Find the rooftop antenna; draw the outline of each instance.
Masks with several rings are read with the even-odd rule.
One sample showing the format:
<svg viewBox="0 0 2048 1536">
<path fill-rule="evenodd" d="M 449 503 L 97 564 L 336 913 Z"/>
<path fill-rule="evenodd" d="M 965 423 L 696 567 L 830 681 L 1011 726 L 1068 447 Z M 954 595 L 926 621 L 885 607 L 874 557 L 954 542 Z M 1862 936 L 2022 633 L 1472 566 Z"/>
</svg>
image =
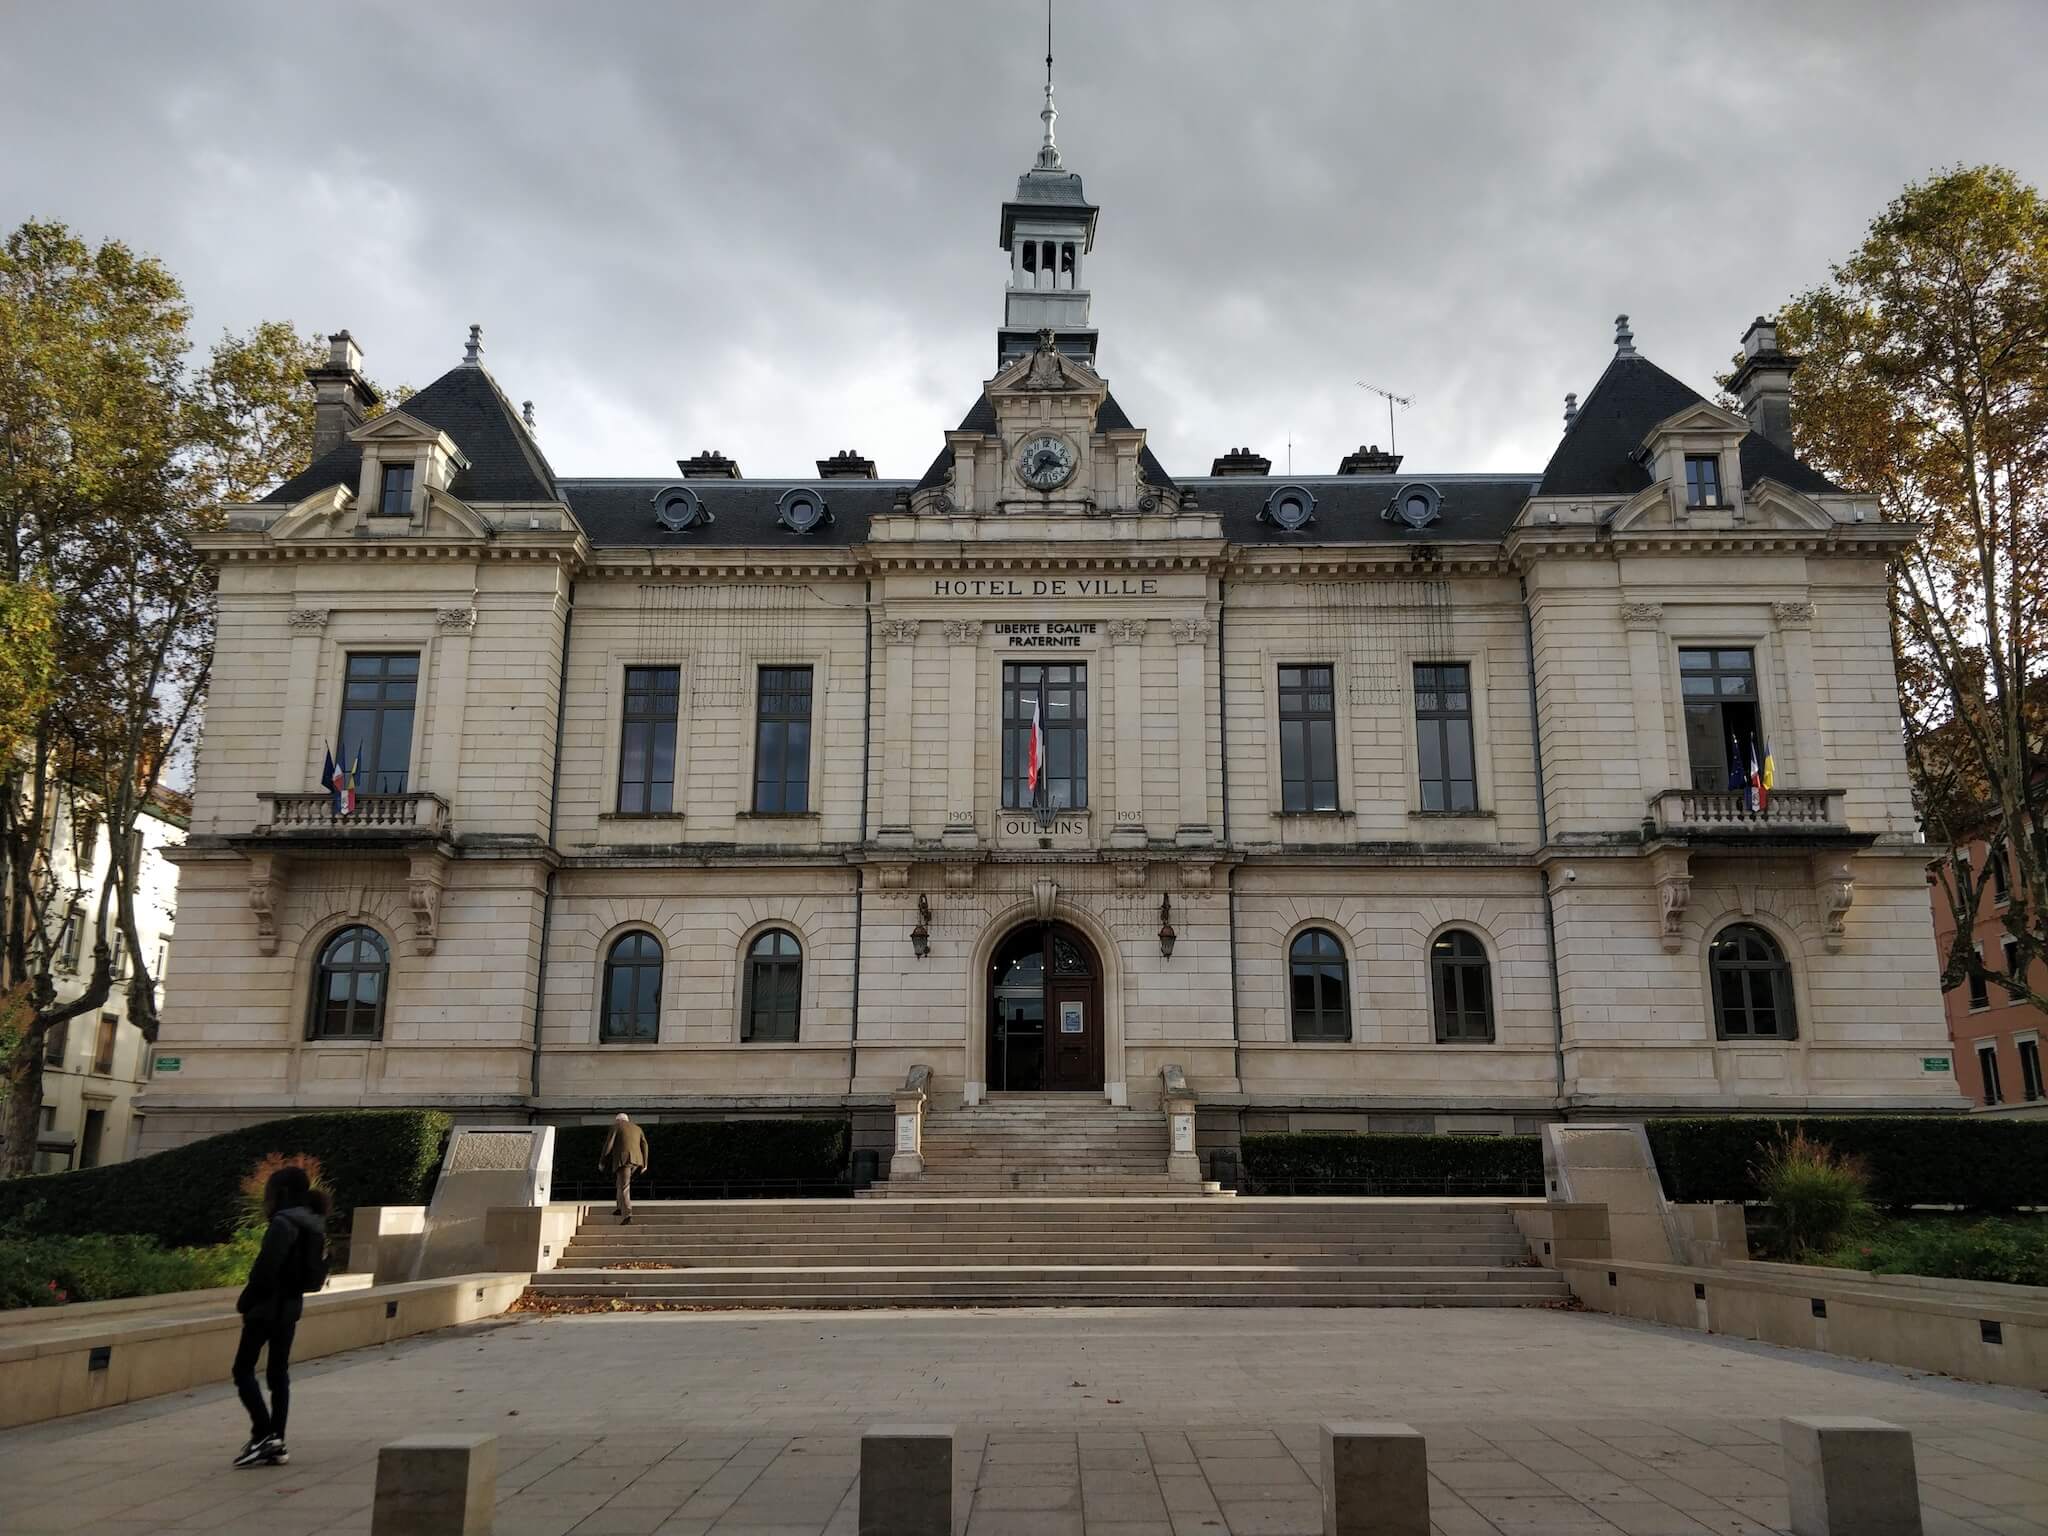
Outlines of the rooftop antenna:
<svg viewBox="0 0 2048 1536">
<path fill-rule="evenodd" d="M 1404 408 L 1410 407 L 1415 403 L 1414 398 L 1400 395 L 1386 389 L 1359 381 L 1356 386 L 1383 397 L 1387 403 L 1389 419 L 1389 453 L 1397 452 L 1398 446 L 1395 440 L 1394 407 L 1397 404 Z"/>
</svg>

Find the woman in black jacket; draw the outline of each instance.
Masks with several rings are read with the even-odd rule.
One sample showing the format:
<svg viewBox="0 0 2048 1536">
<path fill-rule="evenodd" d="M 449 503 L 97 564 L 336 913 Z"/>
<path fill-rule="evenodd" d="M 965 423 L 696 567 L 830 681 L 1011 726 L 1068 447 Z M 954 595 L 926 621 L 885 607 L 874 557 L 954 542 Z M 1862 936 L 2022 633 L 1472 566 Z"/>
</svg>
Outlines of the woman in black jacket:
<svg viewBox="0 0 2048 1536">
<path fill-rule="evenodd" d="M 251 1420 L 251 1438 L 234 1459 L 234 1466 L 283 1465 L 289 1460 L 284 1438 L 289 1405 L 289 1358 L 296 1326 L 302 1314 L 304 1293 L 319 1289 L 326 1277 L 325 1223 L 329 1202 L 324 1192 L 313 1190 L 304 1168 L 288 1165 L 275 1171 L 266 1182 L 263 1209 L 268 1221 L 262 1245 L 236 1306 L 244 1321 L 231 1375 Z M 257 1356 L 267 1348 L 266 1378 L 271 1397 L 268 1408 L 254 1376 Z"/>
</svg>

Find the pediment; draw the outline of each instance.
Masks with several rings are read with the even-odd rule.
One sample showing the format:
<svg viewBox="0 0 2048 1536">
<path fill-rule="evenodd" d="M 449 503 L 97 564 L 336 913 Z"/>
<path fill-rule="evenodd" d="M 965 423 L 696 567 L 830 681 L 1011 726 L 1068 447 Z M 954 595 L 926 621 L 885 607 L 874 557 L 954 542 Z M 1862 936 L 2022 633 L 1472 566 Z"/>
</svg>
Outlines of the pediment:
<svg viewBox="0 0 2048 1536">
<path fill-rule="evenodd" d="M 1811 531 L 1826 531 L 1835 527 L 1835 519 L 1818 501 L 1771 478 L 1763 478 L 1747 489 L 1745 500 L 1750 522 L 1763 527 Z"/>
<path fill-rule="evenodd" d="M 356 497 L 352 488 L 344 484 L 335 484 L 314 492 L 271 521 L 266 530 L 273 541 L 327 538 L 347 535 L 354 528 Z"/>
<path fill-rule="evenodd" d="M 407 413 L 400 408 L 377 416 L 348 434 L 350 440 L 357 443 L 381 442 L 415 444 L 425 443 L 438 444 L 453 457 L 460 453 L 454 442 L 442 430 Z"/>
<path fill-rule="evenodd" d="M 1668 531 L 1675 527 L 1672 499 L 1666 484 L 1658 483 L 1644 488 L 1614 511 L 1609 518 L 1610 530 L 1616 534 L 1638 531 Z"/>
<path fill-rule="evenodd" d="M 1750 430 L 1748 421 L 1740 415 L 1702 399 L 1659 422 L 1645 435 L 1645 444 L 1654 443 L 1660 438 L 1673 433 L 1706 433 L 1744 435 Z"/>
<path fill-rule="evenodd" d="M 1038 349 L 1019 358 L 997 372 L 986 387 L 990 397 L 1066 393 L 1076 394 L 1099 400 L 1108 390 L 1100 376 L 1081 362 L 1042 344 Z"/>
<path fill-rule="evenodd" d="M 424 525 L 416 525 L 409 519 L 366 517 L 353 490 L 338 484 L 319 491 L 292 507 L 269 525 L 268 534 L 274 543 L 352 538 L 414 538 L 469 541 L 489 539 L 494 533 L 482 516 L 462 500 L 443 490 L 431 487 L 426 491 Z"/>
</svg>

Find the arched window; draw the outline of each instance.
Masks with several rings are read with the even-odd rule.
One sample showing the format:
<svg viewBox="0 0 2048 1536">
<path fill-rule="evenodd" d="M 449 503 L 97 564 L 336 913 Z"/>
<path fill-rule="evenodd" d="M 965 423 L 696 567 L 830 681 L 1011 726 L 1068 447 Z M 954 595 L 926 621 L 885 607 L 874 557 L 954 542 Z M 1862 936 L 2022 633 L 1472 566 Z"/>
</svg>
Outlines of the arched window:
<svg viewBox="0 0 2048 1536">
<path fill-rule="evenodd" d="M 316 971 L 308 1036 L 314 1039 L 372 1040 L 381 1038 L 385 999 L 388 990 L 389 958 L 386 942 L 374 929 L 358 925 L 343 928 L 331 936 L 322 947 Z"/>
<path fill-rule="evenodd" d="M 1780 945 L 1764 930 L 1753 924 L 1737 923 L 1723 929 L 1712 942 L 1708 957 L 1717 1035 L 1720 1039 L 1794 1038 L 1796 1025 L 1790 970 Z"/>
<path fill-rule="evenodd" d="M 1440 934 L 1432 943 L 1430 961 L 1436 1038 L 1439 1043 L 1472 1042 L 1488 1043 L 1494 1040 L 1490 963 L 1481 941 L 1469 931 L 1453 929 Z"/>
<path fill-rule="evenodd" d="M 623 935 L 613 943 L 606 959 L 600 1031 L 600 1042 L 656 1041 L 659 1037 L 662 948 L 654 934 L 637 930 Z"/>
<path fill-rule="evenodd" d="M 797 938 L 786 930 L 771 929 L 756 937 L 747 953 L 742 1039 L 747 1041 L 794 1042 L 798 1039 L 803 955 Z"/>
<path fill-rule="evenodd" d="M 1329 931 L 1311 928 L 1297 935 L 1290 947 L 1292 1037 L 1296 1041 L 1347 1041 L 1351 1038 L 1348 997 L 1348 970 L 1341 945 Z"/>
</svg>

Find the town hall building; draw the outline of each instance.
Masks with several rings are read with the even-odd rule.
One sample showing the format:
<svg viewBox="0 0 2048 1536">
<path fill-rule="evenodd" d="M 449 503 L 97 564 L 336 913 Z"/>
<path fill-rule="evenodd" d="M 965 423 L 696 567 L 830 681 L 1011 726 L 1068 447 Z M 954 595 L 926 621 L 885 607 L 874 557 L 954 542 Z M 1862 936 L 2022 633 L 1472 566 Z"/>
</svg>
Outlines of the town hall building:
<svg viewBox="0 0 2048 1536">
<path fill-rule="evenodd" d="M 144 1093 L 145 1151 L 263 1118 L 338 1106 L 440 1106 L 471 1122 L 846 1112 L 876 1132 L 913 1068 L 948 1109 L 1024 1093 L 1151 1108 L 1169 1067 L 1186 1074 L 1205 1154 L 1261 1128 L 1496 1131 L 1660 1112 L 1957 1110 L 1887 632 L 1886 563 L 1917 535 L 1793 456 L 1787 356 L 1758 319 L 1724 408 L 1640 355 L 1626 321 L 1546 466 L 1523 474 L 1418 471 L 1372 446 L 1319 473 L 1283 474 L 1245 447 L 1198 466 L 1160 462 L 1092 327 L 1088 268 L 1099 216 L 1053 142 L 1049 89 L 1045 143 L 1000 213 L 1008 280 L 988 378 L 962 381 L 962 411 L 917 479 L 885 480 L 857 451 L 824 452 L 811 478 L 759 480 L 716 451 L 684 453 L 670 476 L 562 478 L 485 364 L 477 331 L 460 366 L 381 414 L 346 331 L 319 368 L 313 462 L 201 541 L 219 576 L 219 634 L 158 1051 L 175 1062 Z M 360 771 L 352 807 L 321 785 L 329 750 Z"/>
</svg>

